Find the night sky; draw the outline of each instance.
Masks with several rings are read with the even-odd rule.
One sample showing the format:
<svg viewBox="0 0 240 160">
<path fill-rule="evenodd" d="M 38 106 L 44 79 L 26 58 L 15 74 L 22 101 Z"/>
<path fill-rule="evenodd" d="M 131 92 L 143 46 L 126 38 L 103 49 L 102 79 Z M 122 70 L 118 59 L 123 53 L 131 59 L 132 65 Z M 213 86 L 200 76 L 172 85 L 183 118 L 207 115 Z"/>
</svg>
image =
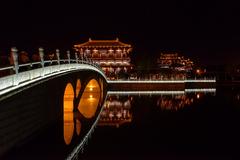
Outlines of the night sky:
<svg viewBox="0 0 240 160">
<path fill-rule="evenodd" d="M 237 2 L 224 1 L 197 1 L 183 0 L 179 1 L 175 0 L 167 0 L 159 2 L 150 0 L 138 1 L 121 1 L 117 0 L 105 1 L 101 0 L 97 1 L 69 1 L 64 2 L 60 1 L 39 1 L 41 0 L 30 1 L 23 0 L 15 1 L 9 0 L 5 2 L 0 1 L 0 55 L 7 54 L 11 46 L 15 46 L 20 50 L 25 50 L 31 53 L 36 52 L 38 47 L 43 46 L 48 51 L 58 48 L 65 50 L 72 47 L 73 44 L 87 41 L 90 36 L 93 39 L 114 39 L 117 37 L 122 41 L 133 45 L 133 59 L 138 60 L 147 58 L 150 59 L 156 57 L 159 52 L 165 50 L 174 51 L 178 51 L 198 62 L 205 64 L 240 63 L 240 6 Z"/>
</svg>

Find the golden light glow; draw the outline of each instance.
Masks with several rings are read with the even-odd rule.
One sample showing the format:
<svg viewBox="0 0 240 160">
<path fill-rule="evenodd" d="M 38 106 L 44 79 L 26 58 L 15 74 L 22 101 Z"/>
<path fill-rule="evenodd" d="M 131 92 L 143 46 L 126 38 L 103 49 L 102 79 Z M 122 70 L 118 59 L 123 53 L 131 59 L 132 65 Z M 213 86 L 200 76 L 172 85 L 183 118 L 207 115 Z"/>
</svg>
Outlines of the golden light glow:
<svg viewBox="0 0 240 160">
<path fill-rule="evenodd" d="M 101 94 L 100 89 L 100 87 L 98 83 L 95 79 L 92 79 L 87 85 L 83 93 L 79 103 L 78 108 L 79 112 L 86 118 L 92 118 L 94 116 L 98 106 Z M 90 89 L 91 88 L 93 89 Z"/>
<path fill-rule="evenodd" d="M 76 96 L 77 98 L 81 89 L 81 83 L 80 79 L 78 79 L 76 85 Z"/>
<path fill-rule="evenodd" d="M 63 118 L 64 124 L 63 131 L 65 144 L 69 145 L 71 142 L 74 130 L 74 120 L 73 109 L 74 91 L 73 87 L 71 83 L 68 83 L 65 88 L 64 94 L 63 109 Z"/>
</svg>

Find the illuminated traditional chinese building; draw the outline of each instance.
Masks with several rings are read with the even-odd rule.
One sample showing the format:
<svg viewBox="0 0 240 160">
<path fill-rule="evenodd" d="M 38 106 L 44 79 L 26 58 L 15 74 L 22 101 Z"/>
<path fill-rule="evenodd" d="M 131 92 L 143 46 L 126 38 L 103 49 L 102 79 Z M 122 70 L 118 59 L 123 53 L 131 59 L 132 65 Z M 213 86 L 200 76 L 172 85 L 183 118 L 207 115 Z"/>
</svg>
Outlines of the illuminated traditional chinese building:
<svg viewBox="0 0 240 160">
<path fill-rule="evenodd" d="M 130 44 L 126 44 L 122 42 L 117 38 L 116 40 L 93 40 L 89 38 L 89 41 L 80 44 L 74 45 L 75 50 L 79 53 L 81 57 L 85 57 L 90 58 L 95 62 L 100 65 L 108 77 L 112 75 L 115 75 L 122 71 L 127 72 L 132 68 L 132 66 L 130 62 L 130 57 L 129 55 L 132 50 L 132 46 Z"/>
<path fill-rule="evenodd" d="M 180 55 L 176 52 L 162 52 L 157 60 L 158 66 L 161 68 L 167 68 L 172 69 L 178 71 L 185 71 L 187 72 L 192 70 L 193 68 L 193 62 L 189 59 L 185 59 L 185 57 L 183 56 L 178 56 Z"/>
<path fill-rule="evenodd" d="M 109 97 L 106 101 L 103 107 L 104 107 L 102 113 L 101 111 L 101 116 L 99 121 L 98 124 L 100 126 L 113 126 L 118 127 L 123 124 L 126 123 L 130 123 L 132 120 L 132 113 L 130 112 L 131 106 L 131 100 L 129 99 L 120 100 L 115 97 Z"/>
</svg>

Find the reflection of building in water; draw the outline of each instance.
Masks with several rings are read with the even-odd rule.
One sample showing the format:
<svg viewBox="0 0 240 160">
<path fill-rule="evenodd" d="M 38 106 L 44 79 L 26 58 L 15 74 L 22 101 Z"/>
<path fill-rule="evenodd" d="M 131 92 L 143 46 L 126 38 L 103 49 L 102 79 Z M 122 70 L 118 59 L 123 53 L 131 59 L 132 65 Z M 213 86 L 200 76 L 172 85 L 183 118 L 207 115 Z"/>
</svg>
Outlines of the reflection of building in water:
<svg viewBox="0 0 240 160">
<path fill-rule="evenodd" d="M 122 124 L 124 123 L 128 123 L 132 121 L 132 113 L 130 112 L 131 106 L 131 98 L 125 99 L 118 99 L 117 97 L 109 96 L 107 100 L 105 102 L 103 110 L 101 113 L 101 115 L 98 125 L 103 126 L 114 126 L 118 127 Z"/>
<path fill-rule="evenodd" d="M 193 96 L 185 95 L 178 95 L 170 96 L 164 95 L 166 96 L 161 96 L 157 101 L 157 106 L 161 106 L 159 107 L 163 110 L 171 110 L 176 111 L 192 104 L 194 100 L 194 97 Z M 193 95 L 198 99 L 200 98 L 200 94 L 195 94 L 197 95 Z"/>
</svg>

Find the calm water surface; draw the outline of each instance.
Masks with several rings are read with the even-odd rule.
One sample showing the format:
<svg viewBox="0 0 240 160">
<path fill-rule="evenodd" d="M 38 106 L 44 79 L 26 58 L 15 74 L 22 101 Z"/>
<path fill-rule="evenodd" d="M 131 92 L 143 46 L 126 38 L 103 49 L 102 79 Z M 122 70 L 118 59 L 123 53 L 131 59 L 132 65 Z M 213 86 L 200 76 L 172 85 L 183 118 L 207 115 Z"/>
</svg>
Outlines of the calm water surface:
<svg viewBox="0 0 240 160">
<path fill-rule="evenodd" d="M 99 125 L 90 142 L 86 148 L 84 154 L 78 159 L 237 159 L 240 152 L 240 132 L 239 128 L 240 118 L 240 94 L 239 89 L 218 89 L 216 93 L 194 93 L 167 95 L 112 95 L 107 98 Z"/>
<path fill-rule="evenodd" d="M 77 159 L 89 160 L 90 159 L 173 159 L 238 159 L 238 155 L 240 147 L 240 132 L 239 128 L 240 118 L 240 94 L 239 89 L 217 89 L 217 92 L 208 92 L 153 94 L 129 94 L 125 95 L 119 94 L 115 94 L 107 95 L 97 127 L 87 144 L 84 148 L 84 152 L 79 155 Z M 12 151 L 6 159 L 65 159 L 72 149 L 78 145 L 86 134 L 95 120 L 101 108 L 93 99 L 97 97 L 93 94 L 85 94 L 85 99 L 79 107 L 79 110 L 85 118 L 67 111 L 67 115 L 63 117 L 64 121 L 61 121 L 36 137 L 32 141 L 25 145 Z M 80 106 L 88 105 L 92 106 L 90 110 L 86 110 Z M 101 104 L 101 100 L 96 100 Z M 95 107 L 98 106 L 97 113 Z M 94 115 L 92 111 L 94 107 Z M 94 102 L 89 103 L 89 100 Z"/>
</svg>

